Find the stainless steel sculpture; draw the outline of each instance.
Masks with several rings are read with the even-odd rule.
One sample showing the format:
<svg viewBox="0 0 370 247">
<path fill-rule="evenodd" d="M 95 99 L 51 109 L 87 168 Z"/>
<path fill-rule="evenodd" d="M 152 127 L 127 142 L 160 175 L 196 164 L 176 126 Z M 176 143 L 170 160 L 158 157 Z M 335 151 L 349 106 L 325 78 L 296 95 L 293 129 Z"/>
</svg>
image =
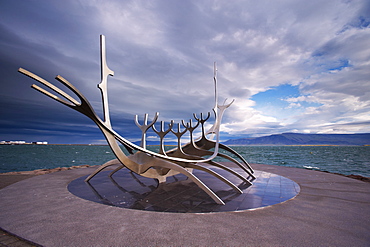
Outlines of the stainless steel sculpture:
<svg viewBox="0 0 370 247">
<path fill-rule="evenodd" d="M 114 72 L 107 66 L 105 50 L 105 37 L 101 34 L 101 82 L 97 85 L 101 91 L 104 116 L 104 121 L 97 115 L 87 99 L 69 82 L 59 75 L 55 78 L 75 93 L 79 101 L 69 95 L 57 87 L 38 76 L 22 68 L 18 71 L 39 82 L 64 98 L 63 99 L 34 84 L 31 87 L 55 100 L 83 114 L 91 119 L 100 128 L 117 159 L 112 160 L 102 165 L 85 180 L 87 182 L 103 169 L 113 165 L 120 165 L 110 175 L 123 168 L 127 168 L 133 172 L 142 176 L 156 179 L 161 183 L 165 182 L 167 177 L 181 173 L 188 177 L 210 196 L 217 204 L 225 204 L 213 191 L 192 173 L 193 169 L 201 170 L 210 174 L 227 184 L 237 192 L 242 194 L 242 191 L 234 184 L 216 172 L 209 168 L 213 166 L 223 169 L 238 177 L 247 184 L 251 184 L 250 180 L 254 179 L 253 170 L 243 157 L 229 147 L 220 143 L 219 140 L 221 120 L 225 110 L 234 102 L 218 104 L 217 83 L 217 74 L 216 65 L 214 68 L 215 105 L 213 109 L 215 119 L 212 127 L 207 132 L 205 129 L 205 122 L 209 120 L 211 115 L 209 111 L 206 117 L 201 113 L 199 117 L 194 113 L 195 125 L 192 120 L 186 123 L 182 121 L 183 130 L 181 132 L 181 126 L 178 122 L 176 130 L 173 119 L 170 123 L 167 130 L 164 129 L 164 123 L 162 120 L 160 131 L 154 127 L 160 113 L 156 113 L 151 123 L 148 124 L 148 114 L 145 114 L 143 124 L 140 124 L 137 114 L 135 117 L 135 122 L 142 132 L 141 146 L 136 145 L 122 137 L 112 129 L 110 120 L 107 89 L 107 79 L 109 75 L 113 76 Z M 146 148 L 146 133 L 151 128 L 160 137 L 160 151 L 157 153 L 151 151 Z M 171 132 L 178 138 L 178 146 L 172 150 L 165 151 L 164 146 L 164 137 Z M 214 161 L 215 156 L 222 157 L 232 162 L 244 170 L 247 175 L 239 174 L 231 168 Z M 186 145 L 181 146 L 181 138 L 185 132 L 189 132 L 190 140 Z M 194 130 L 200 126 L 203 134 L 196 140 L 193 135 Z M 225 154 L 219 153 L 220 148 L 238 157 L 241 162 Z M 118 143 L 122 144 L 131 153 L 128 156 L 122 151 Z M 215 141 L 207 136 L 215 137 Z M 208 163 L 208 167 L 202 165 Z"/>
</svg>

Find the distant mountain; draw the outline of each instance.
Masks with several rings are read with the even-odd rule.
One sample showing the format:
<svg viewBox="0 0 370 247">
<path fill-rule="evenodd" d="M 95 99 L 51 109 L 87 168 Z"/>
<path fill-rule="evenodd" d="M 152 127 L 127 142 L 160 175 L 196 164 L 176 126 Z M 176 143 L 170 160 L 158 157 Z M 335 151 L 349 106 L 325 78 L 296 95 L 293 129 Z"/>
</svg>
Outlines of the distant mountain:
<svg viewBox="0 0 370 247">
<path fill-rule="evenodd" d="M 289 133 L 282 133 L 284 134 L 279 134 L 267 136 L 252 138 L 233 139 L 222 143 L 224 144 L 229 145 L 370 145 L 370 133 L 356 134 L 311 134 Z"/>
</svg>

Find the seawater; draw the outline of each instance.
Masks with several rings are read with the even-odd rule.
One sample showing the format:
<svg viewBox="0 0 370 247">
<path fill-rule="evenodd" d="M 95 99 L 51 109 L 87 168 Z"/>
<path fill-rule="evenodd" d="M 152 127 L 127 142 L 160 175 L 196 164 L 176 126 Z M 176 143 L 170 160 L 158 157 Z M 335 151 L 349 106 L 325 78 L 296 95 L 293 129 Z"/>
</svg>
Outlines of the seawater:
<svg viewBox="0 0 370 247">
<path fill-rule="evenodd" d="M 256 163 L 310 169 L 339 173 L 347 175 L 353 174 L 370 177 L 370 146 L 233 146 L 232 148 L 239 153 L 250 163 Z M 81 165 L 100 165 L 110 160 L 115 158 L 109 146 L 79 145 L 0 145 L 0 173 L 15 171 L 26 171 L 40 169 L 49 169 L 59 167 L 67 167 Z M 149 149 L 154 151 L 158 150 L 158 146 L 149 146 Z"/>
</svg>

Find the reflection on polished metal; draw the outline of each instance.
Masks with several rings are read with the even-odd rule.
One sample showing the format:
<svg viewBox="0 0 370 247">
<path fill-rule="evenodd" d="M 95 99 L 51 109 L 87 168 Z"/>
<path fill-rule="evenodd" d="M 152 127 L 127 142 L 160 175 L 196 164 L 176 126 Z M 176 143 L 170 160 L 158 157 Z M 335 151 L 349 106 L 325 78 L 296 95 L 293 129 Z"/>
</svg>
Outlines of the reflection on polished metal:
<svg viewBox="0 0 370 247">
<path fill-rule="evenodd" d="M 192 172 L 195 169 L 208 173 L 226 184 L 238 193 L 243 193 L 235 184 L 231 182 L 219 173 L 201 164 L 207 164 L 224 170 L 234 175 L 239 178 L 247 185 L 251 185 L 251 180 L 255 179 L 254 172 L 251 167 L 242 156 L 229 147 L 219 143 L 220 139 L 220 128 L 222 117 L 225 111 L 235 100 L 226 105 L 226 99 L 223 105 L 218 104 L 217 83 L 217 74 L 216 63 L 214 68 L 215 105 L 213 109 L 214 115 L 214 124 L 207 132 L 205 129 L 205 122 L 210 119 L 211 114 L 208 112 L 205 118 L 202 112 L 198 118 L 194 112 L 194 118 L 197 122 L 194 124 L 192 120 L 186 123 L 182 120 L 183 131 L 179 122 L 177 125 L 177 130 L 174 130 L 174 121 L 171 121 L 167 130 L 164 130 L 164 123 L 161 121 L 161 129 L 158 131 L 154 126 L 160 113 L 156 113 L 152 121 L 148 125 L 148 114 L 145 114 L 143 124 L 140 124 L 137 114 L 135 117 L 135 122 L 142 132 L 141 145 L 138 146 L 124 138 L 114 131 L 111 125 L 109 110 L 107 88 L 107 79 L 108 75 L 113 76 L 114 72 L 108 68 L 106 60 L 105 45 L 105 37 L 101 34 L 101 82 L 97 85 L 101 91 L 104 117 L 104 121 L 97 115 L 89 102 L 80 91 L 64 78 L 58 75 L 56 79 L 77 95 L 79 101 L 69 95 L 57 87 L 36 75 L 22 68 L 18 71 L 39 82 L 64 98 L 63 99 L 36 85 L 32 85 L 33 88 L 55 100 L 83 114 L 91 119 L 100 128 L 117 159 L 109 161 L 101 166 L 84 180 L 87 182 L 98 173 L 107 167 L 119 164 L 120 166 L 111 173 L 111 175 L 120 169 L 126 168 L 137 174 L 145 177 L 157 179 L 161 183 L 166 182 L 166 178 L 176 175 L 181 173 L 190 179 L 209 195 L 217 204 L 224 204 L 223 200 L 218 196 Z M 151 151 L 146 148 L 146 133 L 150 128 L 159 136 L 161 145 L 158 153 Z M 164 146 L 164 138 L 170 131 L 178 138 L 178 143 L 177 147 L 169 151 L 165 151 Z M 227 159 L 242 169 L 247 174 L 245 175 L 213 160 L 217 156 Z M 188 131 L 191 139 L 186 145 L 181 146 L 181 138 Z M 201 127 L 201 137 L 194 139 L 194 130 L 200 125 Z M 241 162 L 223 153 L 219 153 L 219 149 L 229 152 L 239 158 Z M 131 154 L 127 156 L 121 149 L 118 143 L 122 144 Z"/>
</svg>

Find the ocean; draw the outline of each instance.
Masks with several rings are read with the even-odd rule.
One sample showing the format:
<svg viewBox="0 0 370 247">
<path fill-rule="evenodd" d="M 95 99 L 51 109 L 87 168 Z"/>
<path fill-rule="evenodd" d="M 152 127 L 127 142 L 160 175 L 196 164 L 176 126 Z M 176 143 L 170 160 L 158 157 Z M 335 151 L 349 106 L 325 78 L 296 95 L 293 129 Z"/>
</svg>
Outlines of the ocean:
<svg viewBox="0 0 370 247">
<path fill-rule="evenodd" d="M 239 153 L 250 163 L 257 163 L 323 171 L 348 175 L 352 174 L 370 177 L 370 146 L 233 146 L 232 148 Z M 39 169 L 50 169 L 58 167 L 67 167 L 81 165 L 100 165 L 111 159 L 115 158 L 109 146 L 81 145 L 0 145 L 0 173 L 16 171 L 27 171 Z M 149 149 L 157 150 L 159 146 L 149 146 Z"/>
</svg>

